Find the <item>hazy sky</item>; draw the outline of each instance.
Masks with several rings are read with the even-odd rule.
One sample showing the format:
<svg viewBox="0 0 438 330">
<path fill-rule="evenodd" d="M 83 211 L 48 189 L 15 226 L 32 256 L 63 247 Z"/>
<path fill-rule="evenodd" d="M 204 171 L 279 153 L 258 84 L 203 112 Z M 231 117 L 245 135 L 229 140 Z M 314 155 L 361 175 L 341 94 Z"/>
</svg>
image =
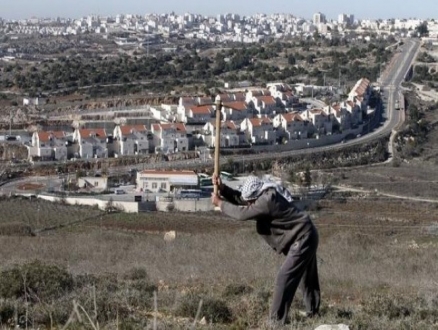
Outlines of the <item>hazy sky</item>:
<svg viewBox="0 0 438 330">
<path fill-rule="evenodd" d="M 120 13 L 140 14 L 153 13 L 169 13 L 173 11 L 180 14 L 188 12 L 215 16 L 220 13 L 237 13 L 243 15 L 249 15 L 257 13 L 287 13 L 306 18 L 311 18 L 314 13 L 319 11 L 325 14 L 330 19 L 336 19 L 339 13 L 350 13 L 361 19 L 370 18 L 435 18 L 431 15 L 438 15 L 438 0 L 370 0 L 366 1 L 342 0 L 239 0 L 129 0 L 0 0 L 0 17 L 7 19 L 20 19 L 34 17 L 54 17 L 77 18 L 91 14 L 106 15 L 113 15 Z"/>
</svg>

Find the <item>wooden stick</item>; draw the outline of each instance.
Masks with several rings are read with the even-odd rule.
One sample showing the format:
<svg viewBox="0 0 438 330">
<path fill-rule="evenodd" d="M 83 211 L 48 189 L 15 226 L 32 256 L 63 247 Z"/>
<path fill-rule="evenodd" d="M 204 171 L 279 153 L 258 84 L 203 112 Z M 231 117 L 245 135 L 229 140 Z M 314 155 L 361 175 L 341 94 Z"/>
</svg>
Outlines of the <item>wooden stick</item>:
<svg viewBox="0 0 438 330">
<path fill-rule="evenodd" d="M 214 166 L 214 173 L 218 178 L 220 174 L 220 144 L 221 122 L 221 115 L 222 103 L 220 99 L 219 95 L 218 95 L 215 100 L 216 106 L 216 117 L 215 138 L 215 145 Z M 214 193 L 217 194 L 218 192 L 218 186 L 214 184 Z"/>
</svg>

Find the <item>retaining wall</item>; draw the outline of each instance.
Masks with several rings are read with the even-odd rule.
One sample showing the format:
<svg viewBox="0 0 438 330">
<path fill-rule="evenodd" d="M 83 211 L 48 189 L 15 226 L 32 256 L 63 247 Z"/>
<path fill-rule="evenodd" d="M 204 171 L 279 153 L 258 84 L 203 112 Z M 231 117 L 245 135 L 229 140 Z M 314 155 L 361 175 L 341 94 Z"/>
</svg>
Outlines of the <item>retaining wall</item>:
<svg viewBox="0 0 438 330">
<path fill-rule="evenodd" d="M 160 200 L 156 202 L 156 208 L 158 211 L 162 211 L 166 212 L 171 210 L 185 212 L 206 212 L 214 210 L 213 206 L 210 198 L 203 198 L 201 199 L 195 199 L 173 200 L 174 201 L 168 200 Z"/>
<path fill-rule="evenodd" d="M 78 197 L 67 197 L 62 199 L 65 203 L 71 205 L 78 205 L 97 206 L 104 211 L 108 204 L 108 201 L 94 198 Z M 133 202 L 113 201 L 112 204 L 114 207 L 118 208 L 124 212 L 131 213 L 139 213 L 139 202 Z M 42 195 L 40 194 L 36 196 L 41 199 L 53 202 L 60 202 L 61 198 L 58 196 Z"/>
</svg>

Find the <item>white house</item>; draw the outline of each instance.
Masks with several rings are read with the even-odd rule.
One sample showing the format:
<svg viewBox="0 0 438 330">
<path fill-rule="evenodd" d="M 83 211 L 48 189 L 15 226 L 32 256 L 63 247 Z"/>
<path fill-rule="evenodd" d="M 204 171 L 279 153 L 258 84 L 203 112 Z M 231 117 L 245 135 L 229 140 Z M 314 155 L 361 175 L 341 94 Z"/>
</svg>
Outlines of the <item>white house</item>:
<svg viewBox="0 0 438 330">
<path fill-rule="evenodd" d="M 350 100 L 345 101 L 341 103 L 340 104 L 341 107 L 346 109 L 351 115 L 351 120 L 353 125 L 362 123 L 363 119 L 363 113 L 361 103 L 361 97 L 356 97 L 356 102 L 354 102 Z"/>
<path fill-rule="evenodd" d="M 273 90 L 272 95 L 278 102 L 279 103 L 283 104 L 284 107 L 290 107 L 299 102 L 299 98 L 298 97 L 294 95 L 292 91 L 274 91 Z"/>
<path fill-rule="evenodd" d="M 323 108 L 324 113 L 328 115 L 330 117 L 333 127 L 334 131 L 336 126 L 340 131 L 347 129 L 349 129 L 352 127 L 351 114 L 350 112 L 349 112 L 338 103 L 332 106 L 328 106 Z"/>
<path fill-rule="evenodd" d="M 177 110 L 173 111 L 167 107 L 160 106 L 162 107 L 150 107 L 150 111 L 152 115 L 153 118 L 158 120 L 161 121 L 173 121 L 176 119 L 175 115 L 177 112 Z"/>
<path fill-rule="evenodd" d="M 274 129 L 272 121 L 268 118 L 245 118 L 240 125 L 240 130 L 245 133 L 249 142 L 253 144 L 274 144 L 276 140 L 276 132 Z"/>
<path fill-rule="evenodd" d="M 187 137 L 187 133 L 185 125 L 181 123 L 173 123 L 171 124 L 153 124 L 151 127 L 151 131 L 153 135 L 154 147 L 155 145 L 155 151 L 170 152 L 188 151 L 189 142 Z"/>
<path fill-rule="evenodd" d="M 239 145 L 239 141 L 238 126 L 232 121 L 221 122 L 220 141 L 220 147 L 234 147 Z M 215 143 L 216 125 L 215 121 L 211 121 L 204 125 L 202 134 L 205 144 L 209 147 L 215 147 Z"/>
<path fill-rule="evenodd" d="M 73 140 L 76 144 L 75 156 L 86 159 L 93 158 L 101 158 L 108 157 L 108 135 L 104 129 L 81 129 L 79 128 L 74 131 L 73 136 Z"/>
<path fill-rule="evenodd" d="M 67 145 L 66 147 L 67 138 L 64 131 L 40 131 L 38 132 L 34 132 L 32 136 L 31 146 L 28 147 L 29 159 L 37 157 L 41 160 L 67 160 Z"/>
<path fill-rule="evenodd" d="M 187 108 L 186 107 L 186 112 L 185 114 L 187 119 L 187 123 L 205 123 L 211 120 L 211 119 L 214 114 L 214 109 L 212 105 L 203 105 L 199 106 L 191 106 Z"/>
<path fill-rule="evenodd" d="M 234 98 L 234 94 L 218 94 L 216 97 L 216 99 L 220 99 L 223 103 L 228 102 L 236 101 L 235 96 Z M 243 101 L 245 100 L 241 100 L 239 101 Z"/>
<path fill-rule="evenodd" d="M 148 131 L 145 125 L 117 125 L 114 129 L 113 135 L 114 139 L 114 151 L 116 157 L 128 155 L 129 156 L 141 154 L 149 154 L 149 148 Z"/>
<path fill-rule="evenodd" d="M 285 138 L 289 140 L 292 139 L 299 139 L 308 137 L 309 123 L 308 121 L 303 119 L 300 114 L 295 112 L 295 113 L 280 114 L 274 117 L 273 122 L 274 127 L 277 129 L 277 137 L 281 139 Z"/>
<path fill-rule="evenodd" d="M 271 94 L 269 90 L 267 89 L 259 89 L 255 90 L 250 90 L 246 93 L 245 97 L 246 97 L 245 101 L 248 103 L 253 100 L 254 97 L 261 96 L 270 96 Z"/>
<path fill-rule="evenodd" d="M 333 129 L 333 124 L 331 116 L 325 111 L 321 109 L 307 109 L 301 113 L 301 117 L 305 120 L 309 121 L 310 125 L 309 124 L 308 134 L 331 134 Z M 336 111 L 332 110 L 333 116 L 335 116 L 335 112 Z"/>
<path fill-rule="evenodd" d="M 172 171 L 150 170 L 145 170 L 137 173 L 137 178 L 136 182 L 138 190 L 145 192 L 173 192 L 177 190 L 183 188 L 188 189 L 199 188 L 199 179 L 197 174 L 193 171 Z"/>
<path fill-rule="evenodd" d="M 230 121 L 228 120 L 236 121 L 245 119 L 248 115 L 248 107 L 246 103 L 242 101 L 233 101 L 231 102 L 226 102 L 222 104 L 222 120 L 225 121 Z"/>
<path fill-rule="evenodd" d="M 43 105 L 47 102 L 46 101 L 44 98 L 40 98 L 36 97 L 34 98 L 23 98 L 23 105 L 33 105 L 37 106 L 39 105 Z"/>
<path fill-rule="evenodd" d="M 274 97 L 269 95 L 265 96 L 264 95 L 262 96 L 256 96 L 252 98 L 251 102 L 253 106 L 255 113 L 258 117 L 266 116 L 270 116 L 274 114 L 275 114 L 278 109 L 277 105 L 277 101 Z"/>
<path fill-rule="evenodd" d="M 355 102 L 355 103 L 359 101 L 362 112 L 365 114 L 367 110 L 367 106 L 369 102 L 369 98 L 371 94 L 370 80 L 363 78 L 359 80 L 358 80 L 355 85 L 350 92 L 348 96 L 348 100 L 351 101 Z"/>
<path fill-rule="evenodd" d="M 241 92 L 238 92 L 230 94 L 231 97 L 233 101 L 236 101 L 245 102 L 246 98 L 246 97 L 245 93 Z"/>
<path fill-rule="evenodd" d="M 198 104 L 196 97 L 180 97 L 179 100 L 177 108 L 177 120 L 181 122 L 185 122 L 187 121 L 186 116 L 186 111 L 187 107 L 189 107 L 194 106 Z"/>
</svg>

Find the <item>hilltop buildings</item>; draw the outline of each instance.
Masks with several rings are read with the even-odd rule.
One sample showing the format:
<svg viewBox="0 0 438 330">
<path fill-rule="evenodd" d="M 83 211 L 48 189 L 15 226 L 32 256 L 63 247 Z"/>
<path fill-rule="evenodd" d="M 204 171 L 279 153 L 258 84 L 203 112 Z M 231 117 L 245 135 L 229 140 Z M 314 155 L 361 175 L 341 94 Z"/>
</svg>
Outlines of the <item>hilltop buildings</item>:
<svg viewBox="0 0 438 330">
<path fill-rule="evenodd" d="M 358 81 L 348 95 L 346 100 L 321 107 L 304 107 L 299 102 L 299 92 L 293 87 L 280 82 L 268 84 L 266 88 L 251 88 L 246 93 L 238 92 L 231 92 L 219 95 L 223 105 L 221 111 L 221 136 L 220 143 L 222 148 L 240 148 L 260 145 L 267 147 L 296 140 L 324 139 L 329 136 L 360 127 L 366 118 L 371 89 L 369 80 L 363 78 Z M 152 107 L 148 110 L 156 117 L 156 122 L 149 125 L 139 124 L 134 125 L 124 124 L 117 124 L 113 130 L 99 128 L 87 129 L 80 127 L 68 132 L 62 131 L 40 131 L 33 133 L 31 142 L 26 145 L 29 151 L 29 160 L 50 160 L 87 159 L 143 155 L 153 153 L 171 154 L 193 150 L 199 147 L 215 148 L 215 126 L 216 106 L 212 99 L 207 97 L 181 97 L 178 104 L 161 106 L 158 110 Z"/>
</svg>

